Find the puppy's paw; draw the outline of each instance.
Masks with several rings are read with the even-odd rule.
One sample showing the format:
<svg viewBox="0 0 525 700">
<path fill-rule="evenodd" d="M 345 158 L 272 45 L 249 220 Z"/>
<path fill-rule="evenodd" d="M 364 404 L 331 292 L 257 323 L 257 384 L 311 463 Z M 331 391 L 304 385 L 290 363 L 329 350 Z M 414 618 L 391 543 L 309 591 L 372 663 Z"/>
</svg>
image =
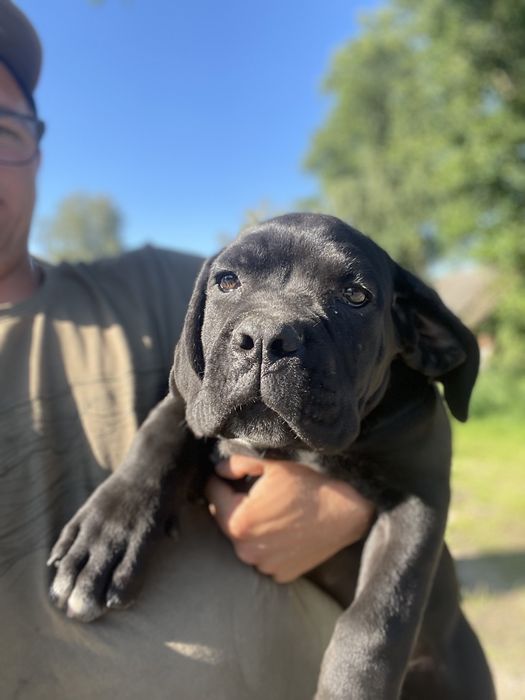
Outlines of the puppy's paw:
<svg viewBox="0 0 525 700">
<path fill-rule="evenodd" d="M 114 474 L 99 487 L 63 530 L 49 557 L 48 565 L 57 567 L 50 589 L 50 597 L 53 603 L 70 617 L 85 622 L 91 621 L 99 617 L 109 608 L 121 608 L 129 604 L 129 595 L 135 574 L 140 564 L 146 543 L 157 524 L 159 512 L 159 493 L 132 485 Z"/>
</svg>

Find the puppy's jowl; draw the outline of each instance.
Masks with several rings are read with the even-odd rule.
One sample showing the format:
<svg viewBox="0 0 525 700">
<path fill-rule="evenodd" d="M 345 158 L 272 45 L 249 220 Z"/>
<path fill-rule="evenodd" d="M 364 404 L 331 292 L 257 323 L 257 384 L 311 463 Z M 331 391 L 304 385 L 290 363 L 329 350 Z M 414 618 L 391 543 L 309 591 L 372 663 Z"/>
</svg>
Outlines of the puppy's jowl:
<svg viewBox="0 0 525 700">
<path fill-rule="evenodd" d="M 54 601 L 77 619 L 90 620 L 123 600 L 150 532 L 167 517 L 165 493 L 177 489 L 181 500 L 204 473 L 187 473 L 204 438 L 217 438 L 221 453 L 247 452 L 294 459 L 349 482 L 376 503 L 378 516 L 365 542 L 349 548 L 310 575 L 332 593 L 345 606 L 323 659 L 316 699 L 375 700 L 492 700 L 495 696 L 487 664 L 479 644 L 460 609 L 454 567 L 443 539 L 449 501 L 450 431 L 444 400 L 455 418 L 465 420 L 479 361 L 475 338 L 426 285 L 398 265 L 372 241 L 334 217 L 296 213 L 268 221 L 248 231 L 204 265 L 196 284 L 170 376 L 170 393 L 143 424 L 123 465 L 94 494 L 64 529 L 50 557 L 58 567 L 51 591 Z M 434 384 L 443 384 L 444 401 Z"/>
</svg>

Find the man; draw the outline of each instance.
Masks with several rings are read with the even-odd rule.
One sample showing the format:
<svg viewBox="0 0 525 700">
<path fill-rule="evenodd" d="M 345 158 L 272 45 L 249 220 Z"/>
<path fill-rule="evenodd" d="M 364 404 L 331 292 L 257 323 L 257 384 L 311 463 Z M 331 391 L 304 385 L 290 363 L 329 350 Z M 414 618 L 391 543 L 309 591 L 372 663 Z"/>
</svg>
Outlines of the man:
<svg viewBox="0 0 525 700">
<path fill-rule="evenodd" d="M 337 605 L 304 579 L 283 587 L 271 580 L 290 581 L 366 532 L 372 508 L 347 485 L 326 479 L 297 464 L 237 458 L 218 467 L 223 477 L 236 478 L 248 473 L 262 476 L 248 496 L 236 494 L 225 482 L 214 477 L 206 488 L 211 511 L 233 544 L 239 558 L 271 576 L 264 576 L 238 559 L 204 507 L 190 506 L 182 516 L 180 540 L 161 538 L 152 547 L 145 583 L 135 605 L 125 612 L 111 612 L 92 626 L 74 623 L 49 603 L 46 557 L 61 528 L 101 480 L 120 463 L 139 423 L 167 390 L 168 371 L 200 259 L 148 248 L 98 263 L 52 266 L 32 259 L 27 249 L 39 160 L 39 143 L 43 130 L 33 98 L 41 63 L 40 41 L 28 20 L 9 0 L 0 0 L 0 618 L 0 697 L 63 700 L 74 698 L 162 698 L 238 700 L 307 698 L 313 691 L 320 660 L 338 612 Z"/>
</svg>

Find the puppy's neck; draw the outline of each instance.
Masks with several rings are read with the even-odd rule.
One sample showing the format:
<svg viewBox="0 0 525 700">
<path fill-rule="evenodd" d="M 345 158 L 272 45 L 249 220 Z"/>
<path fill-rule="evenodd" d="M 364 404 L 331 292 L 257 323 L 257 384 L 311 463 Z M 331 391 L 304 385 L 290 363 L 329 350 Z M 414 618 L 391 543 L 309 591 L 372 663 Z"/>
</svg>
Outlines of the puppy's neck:
<svg viewBox="0 0 525 700">
<path fill-rule="evenodd" d="M 231 455 L 236 454 L 269 459 L 287 459 L 285 460 L 297 459 L 297 450 L 291 449 L 284 449 L 266 448 L 256 445 L 248 440 L 242 438 L 228 439 L 223 438 L 218 441 L 216 450 L 218 459 L 230 457 Z"/>
</svg>

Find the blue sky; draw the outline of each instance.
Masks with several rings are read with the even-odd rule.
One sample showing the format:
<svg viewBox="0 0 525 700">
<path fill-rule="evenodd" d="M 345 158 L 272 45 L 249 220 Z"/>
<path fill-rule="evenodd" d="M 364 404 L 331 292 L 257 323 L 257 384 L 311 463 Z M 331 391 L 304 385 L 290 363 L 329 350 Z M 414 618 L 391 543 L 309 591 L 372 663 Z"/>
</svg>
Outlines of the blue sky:
<svg viewBox="0 0 525 700">
<path fill-rule="evenodd" d="M 316 182 L 302 171 L 302 163 L 314 130 L 321 124 L 329 104 L 320 87 L 334 51 L 359 31 L 359 16 L 379 4 L 377 0 L 332 0 L 323 3 L 310 0 L 267 0 L 259 3 L 246 0 L 107 0 L 99 5 L 83 0 L 17 0 L 34 23 L 44 44 L 44 68 L 37 94 L 38 108 L 48 124 L 34 229 L 45 218 L 53 214 L 61 200 L 70 193 L 108 194 L 123 212 L 125 243 L 132 248 L 145 242 L 208 254 L 218 247 L 218 234 L 236 232 L 247 210 L 269 200 L 275 208 L 289 208 L 299 198 L 315 192 Z"/>
</svg>

